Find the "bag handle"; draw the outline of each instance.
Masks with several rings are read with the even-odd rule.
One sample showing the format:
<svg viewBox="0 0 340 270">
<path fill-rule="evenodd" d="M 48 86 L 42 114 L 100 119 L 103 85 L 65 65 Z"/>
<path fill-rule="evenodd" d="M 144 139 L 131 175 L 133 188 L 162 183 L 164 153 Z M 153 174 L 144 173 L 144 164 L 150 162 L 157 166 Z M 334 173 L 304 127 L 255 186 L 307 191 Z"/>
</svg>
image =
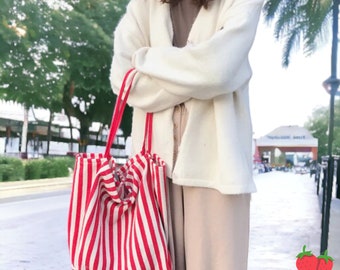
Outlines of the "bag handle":
<svg viewBox="0 0 340 270">
<path fill-rule="evenodd" d="M 143 154 L 152 152 L 151 151 L 152 145 L 152 135 L 153 117 L 153 113 L 147 113 L 146 118 L 144 135 L 144 139 L 142 148 L 142 152 Z"/>
<path fill-rule="evenodd" d="M 132 68 L 125 74 L 116 102 L 111 122 L 107 143 L 106 142 L 105 156 L 109 158 L 112 144 L 122 120 L 123 113 L 126 106 L 128 97 L 131 89 L 134 77 L 136 74 L 136 72 L 133 73 L 129 82 L 127 88 L 124 95 L 124 91 L 126 87 L 127 81 L 129 79 L 129 75 L 136 69 Z M 152 135 L 153 117 L 153 113 L 147 113 L 146 117 L 145 126 L 144 137 L 142 149 L 142 153 L 150 153 L 152 146 Z"/>
<path fill-rule="evenodd" d="M 125 94 L 124 93 L 129 75 L 136 69 L 132 68 L 125 74 L 119 93 L 118 97 L 116 98 L 116 102 L 112 118 L 108 137 L 106 145 L 105 154 L 106 157 L 110 156 L 110 150 L 119 127 L 122 119 L 123 114 L 132 85 L 134 77 L 136 73 L 136 72 L 132 74 L 132 76 L 128 84 Z"/>
</svg>

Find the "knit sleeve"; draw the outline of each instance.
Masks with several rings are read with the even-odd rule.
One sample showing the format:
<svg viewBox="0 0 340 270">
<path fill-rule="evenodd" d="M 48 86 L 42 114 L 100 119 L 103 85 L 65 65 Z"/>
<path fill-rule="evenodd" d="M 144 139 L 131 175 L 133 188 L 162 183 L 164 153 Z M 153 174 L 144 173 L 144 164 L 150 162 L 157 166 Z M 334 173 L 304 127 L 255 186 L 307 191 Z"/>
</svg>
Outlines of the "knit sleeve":
<svg viewBox="0 0 340 270">
<path fill-rule="evenodd" d="M 141 48 L 133 55 L 133 64 L 140 73 L 150 76 L 170 93 L 176 95 L 182 95 L 190 98 L 203 99 L 210 99 L 223 94 L 230 93 L 238 89 L 248 82 L 252 74 L 248 61 L 248 55 L 254 39 L 261 11 L 263 0 L 235 0 L 231 6 L 227 9 L 224 19 L 223 27 L 209 39 L 197 44 L 189 44 L 185 47 L 181 48 L 169 47 Z"/>
<path fill-rule="evenodd" d="M 122 18 L 114 32 L 114 55 L 112 60 L 110 76 L 111 87 L 112 87 L 114 93 L 118 93 L 125 73 L 132 67 L 132 56 L 137 50 L 143 47 L 149 46 L 149 31 L 147 19 L 149 15 L 146 1 L 140 0 L 133 0 L 128 4 L 126 13 Z M 188 98 L 183 96 L 177 95 L 166 90 L 152 77 L 145 74 L 141 75 L 138 71 L 133 82 L 133 86 L 128 99 L 128 105 L 150 112 L 160 111 L 174 106 L 188 100 Z"/>
</svg>

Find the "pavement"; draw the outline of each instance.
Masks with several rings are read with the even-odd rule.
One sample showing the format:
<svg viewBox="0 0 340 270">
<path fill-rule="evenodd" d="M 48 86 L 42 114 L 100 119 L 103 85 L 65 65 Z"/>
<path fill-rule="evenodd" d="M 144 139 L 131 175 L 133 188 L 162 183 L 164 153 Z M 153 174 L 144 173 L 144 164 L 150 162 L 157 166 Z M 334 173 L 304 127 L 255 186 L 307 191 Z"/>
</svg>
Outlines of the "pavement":
<svg viewBox="0 0 340 270">
<path fill-rule="evenodd" d="M 313 177 L 311 178 L 308 173 L 303 175 L 292 172 L 274 172 L 255 175 L 255 180 L 258 191 L 252 195 L 251 208 L 251 224 L 250 239 L 249 262 L 248 270 L 292 270 L 297 269 L 295 264 L 296 260 L 296 256 L 302 249 L 304 245 L 316 256 L 320 256 L 321 230 L 321 200 L 322 189 L 318 196 L 316 193 L 316 184 Z M 331 203 L 330 224 L 328 246 L 328 254 L 333 257 L 334 261 L 333 270 L 340 270 L 340 199 L 333 198 Z"/>
<path fill-rule="evenodd" d="M 297 270 L 295 264 L 296 256 L 305 244 L 316 256 L 320 255 L 321 227 L 321 212 L 320 197 L 316 193 L 316 183 L 308 174 L 302 175 L 291 172 L 273 172 L 254 175 L 258 191 L 252 195 L 251 206 L 251 215 L 250 238 L 248 270 Z M 72 177 L 11 182 L 0 182 L 0 201 L 18 198 L 29 195 L 62 190 L 71 190 Z M 331 203 L 330 226 L 328 245 L 328 254 L 334 258 L 333 270 L 340 270 L 340 199 L 333 198 Z"/>
</svg>

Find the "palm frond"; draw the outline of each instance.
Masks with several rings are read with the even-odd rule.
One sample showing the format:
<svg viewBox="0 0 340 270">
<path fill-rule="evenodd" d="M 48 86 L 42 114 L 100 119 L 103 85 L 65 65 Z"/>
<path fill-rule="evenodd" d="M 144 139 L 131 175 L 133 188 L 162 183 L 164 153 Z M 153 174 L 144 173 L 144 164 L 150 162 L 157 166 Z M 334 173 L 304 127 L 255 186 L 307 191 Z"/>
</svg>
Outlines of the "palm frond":
<svg viewBox="0 0 340 270">
<path fill-rule="evenodd" d="M 285 68 L 288 66 L 291 52 L 295 49 L 300 49 L 302 46 L 304 54 L 308 55 L 315 51 L 320 41 L 324 40 L 328 33 L 329 20 L 333 1 L 331 0 L 267 0 L 264 5 L 263 10 L 265 21 L 270 24 L 271 22 L 275 20 L 274 31 L 274 37 L 279 40 L 282 40 L 284 44 L 282 59 L 282 64 Z"/>
<path fill-rule="evenodd" d="M 298 0 L 293 0 L 295 1 L 288 1 L 289 4 L 288 4 L 281 8 L 280 13 L 275 24 L 274 32 L 274 36 L 278 39 L 283 38 L 288 35 L 289 35 L 290 31 L 298 25 L 300 20 L 301 20 L 299 16 L 296 15 L 300 12 L 299 11 L 300 7 L 297 4 Z"/>
<path fill-rule="evenodd" d="M 286 68 L 289 66 L 291 54 L 292 50 L 300 46 L 300 44 L 301 38 L 300 40 L 301 32 L 297 29 L 293 29 L 290 34 L 291 35 L 287 36 L 284 42 L 282 57 L 282 66 Z"/>
<path fill-rule="evenodd" d="M 279 8 L 283 1 L 279 0 L 269 0 L 264 4 L 263 9 L 263 13 L 266 21 L 269 22 L 274 19 L 277 14 L 277 12 L 279 9 Z"/>
<path fill-rule="evenodd" d="M 325 36 L 327 36 L 328 31 L 327 27 L 330 19 L 332 2 L 331 0 L 322 0 L 324 1 L 316 0 L 309 0 L 304 7 L 305 10 L 306 28 L 303 33 L 304 37 L 304 53 L 309 55 L 315 51 L 320 41 L 323 41 Z"/>
</svg>

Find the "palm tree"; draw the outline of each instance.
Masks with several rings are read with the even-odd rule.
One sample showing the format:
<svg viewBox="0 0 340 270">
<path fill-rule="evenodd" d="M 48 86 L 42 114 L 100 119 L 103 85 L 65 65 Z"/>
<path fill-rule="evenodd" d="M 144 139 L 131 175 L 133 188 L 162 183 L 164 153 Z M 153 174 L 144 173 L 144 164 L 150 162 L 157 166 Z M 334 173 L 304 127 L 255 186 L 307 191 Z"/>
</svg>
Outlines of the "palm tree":
<svg viewBox="0 0 340 270">
<path fill-rule="evenodd" d="M 270 24 L 275 20 L 274 31 L 274 35 L 276 39 L 283 41 L 282 66 L 289 67 L 291 52 L 295 49 L 303 48 L 303 52 L 307 55 L 312 54 L 317 49 L 317 45 L 327 37 L 329 22 L 332 17 L 332 0 L 266 0 L 263 9 L 265 21 Z"/>
</svg>

